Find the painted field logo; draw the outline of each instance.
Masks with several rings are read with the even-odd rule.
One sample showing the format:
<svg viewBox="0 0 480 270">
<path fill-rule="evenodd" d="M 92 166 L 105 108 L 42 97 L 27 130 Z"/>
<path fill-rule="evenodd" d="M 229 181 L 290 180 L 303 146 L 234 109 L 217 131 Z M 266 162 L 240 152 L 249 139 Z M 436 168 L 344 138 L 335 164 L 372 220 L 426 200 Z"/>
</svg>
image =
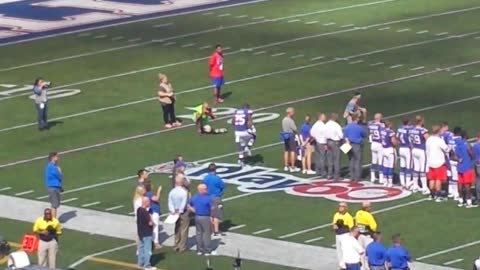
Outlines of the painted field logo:
<svg viewBox="0 0 480 270">
<path fill-rule="evenodd" d="M 398 188 L 391 188 L 375 185 L 368 182 L 356 183 L 340 182 L 336 182 L 321 180 L 311 180 L 279 172 L 276 169 L 258 166 L 242 167 L 236 164 L 216 163 L 218 175 L 222 177 L 226 183 L 236 185 L 239 191 L 247 193 L 254 193 L 280 191 L 284 191 L 289 194 L 298 196 L 323 198 L 336 201 L 359 202 L 366 200 L 377 202 L 396 200 L 410 196 L 411 192 Z M 189 179 L 197 180 L 202 180 L 208 172 L 208 164 L 194 164 L 185 170 Z M 145 168 L 152 173 L 171 173 L 171 167 L 166 163 Z"/>
</svg>

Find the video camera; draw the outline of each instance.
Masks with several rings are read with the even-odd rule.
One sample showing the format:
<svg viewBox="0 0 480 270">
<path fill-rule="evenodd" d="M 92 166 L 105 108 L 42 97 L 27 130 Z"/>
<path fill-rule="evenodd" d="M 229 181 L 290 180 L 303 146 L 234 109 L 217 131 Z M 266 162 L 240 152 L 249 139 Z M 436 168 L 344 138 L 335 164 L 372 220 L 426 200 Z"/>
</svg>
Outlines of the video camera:
<svg viewBox="0 0 480 270">
<path fill-rule="evenodd" d="M 52 87 L 53 83 L 49 81 L 45 81 L 43 85 L 43 88 L 46 89 Z"/>
</svg>

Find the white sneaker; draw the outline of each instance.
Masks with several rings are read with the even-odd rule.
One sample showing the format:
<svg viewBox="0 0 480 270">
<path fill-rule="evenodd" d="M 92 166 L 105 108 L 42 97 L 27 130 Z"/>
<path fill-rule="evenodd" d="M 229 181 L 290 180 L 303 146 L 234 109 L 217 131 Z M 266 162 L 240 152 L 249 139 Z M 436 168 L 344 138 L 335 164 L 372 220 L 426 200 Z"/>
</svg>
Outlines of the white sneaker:
<svg viewBox="0 0 480 270">
<path fill-rule="evenodd" d="M 422 192 L 423 195 L 429 195 L 430 193 L 431 192 L 427 189 L 423 189 Z"/>
<path fill-rule="evenodd" d="M 307 170 L 302 170 L 302 174 L 307 174 Z"/>
<path fill-rule="evenodd" d="M 441 202 L 444 200 L 440 197 L 437 197 L 435 200 L 435 202 Z"/>
<path fill-rule="evenodd" d="M 143 269 L 147 270 L 157 270 L 157 268 L 153 266 L 149 267 Z"/>
<path fill-rule="evenodd" d="M 297 172 L 301 171 L 301 169 L 296 167 L 291 167 L 290 170 L 290 172 Z"/>
<path fill-rule="evenodd" d="M 289 171 L 289 167 L 286 167 L 285 165 L 284 170 L 285 171 Z"/>
<path fill-rule="evenodd" d="M 459 202 L 457 205 L 459 207 L 463 207 L 464 205 L 464 204 Z"/>
<path fill-rule="evenodd" d="M 203 254 L 203 253 L 199 251 L 198 253 L 197 251 L 197 254 L 198 256 L 202 256 Z"/>
<path fill-rule="evenodd" d="M 307 170 L 307 175 L 314 175 L 317 173 L 315 171 L 311 170 Z"/>
</svg>

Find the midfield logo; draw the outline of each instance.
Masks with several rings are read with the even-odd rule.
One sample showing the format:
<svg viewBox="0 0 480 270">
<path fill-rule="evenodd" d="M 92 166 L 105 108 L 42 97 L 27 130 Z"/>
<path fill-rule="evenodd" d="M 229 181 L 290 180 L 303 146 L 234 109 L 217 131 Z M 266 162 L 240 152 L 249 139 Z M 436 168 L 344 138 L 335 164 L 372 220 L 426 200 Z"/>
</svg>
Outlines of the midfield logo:
<svg viewBox="0 0 480 270">
<path fill-rule="evenodd" d="M 292 175 L 279 172 L 275 169 L 257 166 L 247 167 L 242 167 L 236 164 L 216 163 L 218 175 L 222 177 L 226 183 L 231 184 L 238 185 L 238 190 L 247 193 L 254 193 L 280 191 L 284 191 L 289 194 L 298 196 L 323 198 L 335 201 L 360 202 L 367 200 L 374 202 L 381 202 L 401 199 L 409 196 L 412 193 L 399 188 L 390 188 L 372 184 L 369 182 L 356 183 L 342 182 L 337 182 L 322 180 L 313 180 L 302 178 Z M 191 179 L 196 180 L 202 180 L 208 174 L 208 164 L 200 164 L 190 163 L 186 171 L 187 176 Z M 172 173 L 171 167 L 168 163 L 145 168 L 152 173 Z"/>
</svg>

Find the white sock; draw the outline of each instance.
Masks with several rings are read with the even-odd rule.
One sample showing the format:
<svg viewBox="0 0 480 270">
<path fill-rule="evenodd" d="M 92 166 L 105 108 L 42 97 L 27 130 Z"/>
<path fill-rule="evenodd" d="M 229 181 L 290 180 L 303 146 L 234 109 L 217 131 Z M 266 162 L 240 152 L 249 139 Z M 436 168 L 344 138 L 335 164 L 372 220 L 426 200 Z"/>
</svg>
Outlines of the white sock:
<svg viewBox="0 0 480 270">
<path fill-rule="evenodd" d="M 390 186 L 393 185 L 393 177 L 391 176 L 387 176 L 388 185 Z"/>
<path fill-rule="evenodd" d="M 425 176 L 421 176 L 420 178 L 422 186 L 423 191 L 424 190 L 427 190 L 428 188 L 427 182 L 427 178 Z"/>
<path fill-rule="evenodd" d="M 380 183 L 384 183 L 385 182 L 384 175 L 380 170 L 379 175 L 379 181 Z"/>
<path fill-rule="evenodd" d="M 405 187 L 406 185 L 406 181 L 405 174 L 404 172 L 400 172 L 399 175 L 400 182 L 401 186 Z"/>
<path fill-rule="evenodd" d="M 465 200 L 467 201 L 467 205 L 472 205 L 472 200 L 470 199 Z"/>
<path fill-rule="evenodd" d="M 371 170 L 371 176 L 370 181 L 373 182 L 377 179 L 376 178 L 375 171 Z"/>
</svg>

